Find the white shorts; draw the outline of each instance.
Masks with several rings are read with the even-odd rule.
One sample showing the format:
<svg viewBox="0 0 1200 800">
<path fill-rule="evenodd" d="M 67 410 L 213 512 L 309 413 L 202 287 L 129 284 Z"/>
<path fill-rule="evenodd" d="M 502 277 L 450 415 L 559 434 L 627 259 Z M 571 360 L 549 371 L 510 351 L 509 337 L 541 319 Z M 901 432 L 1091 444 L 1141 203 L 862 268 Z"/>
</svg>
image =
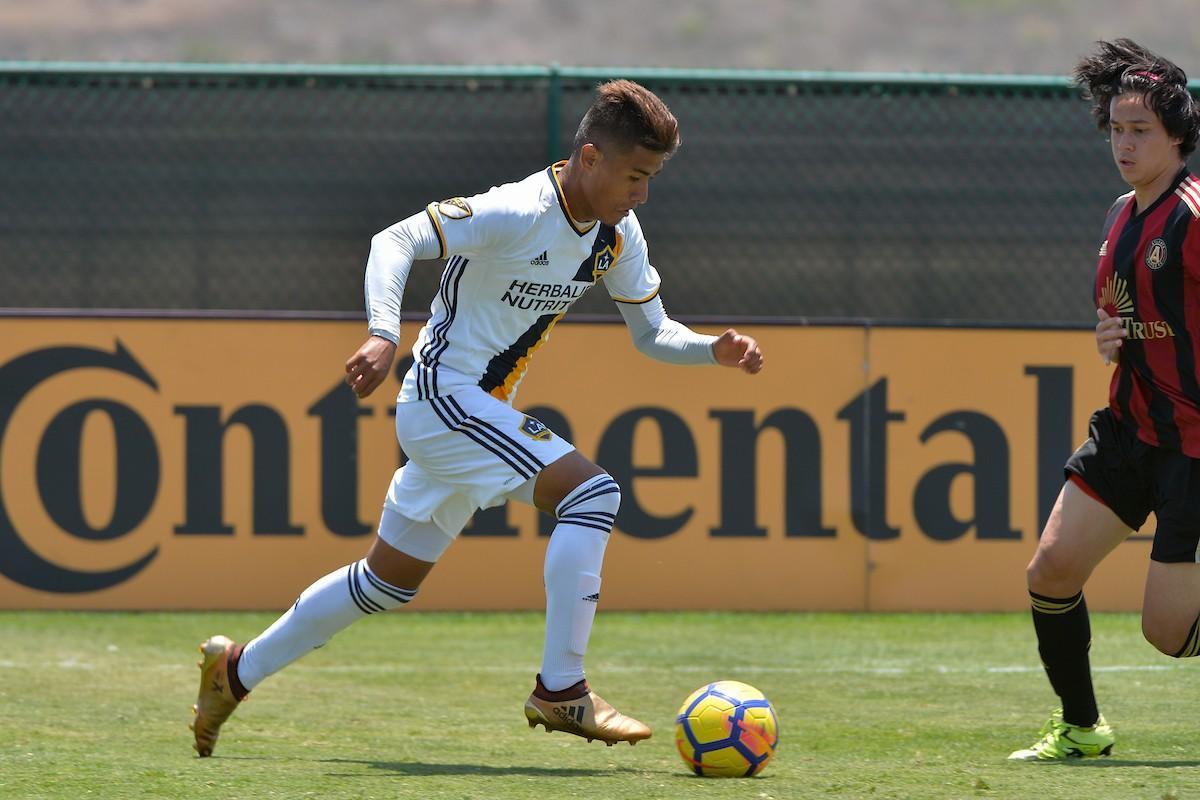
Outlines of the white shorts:
<svg viewBox="0 0 1200 800">
<path fill-rule="evenodd" d="M 571 443 L 552 433 L 544 424 L 473 386 L 446 397 L 397 404 L 396 435 L 409 462 L 395 473 L 384 506 L 417 522 L 433 522 L 450 537 L 456 537 L 477 510 L 499 505 L 547 466 L 575 449 Z M 515 498 L 530 502 L 533 495 L 526 489 Z"/>
</svg>

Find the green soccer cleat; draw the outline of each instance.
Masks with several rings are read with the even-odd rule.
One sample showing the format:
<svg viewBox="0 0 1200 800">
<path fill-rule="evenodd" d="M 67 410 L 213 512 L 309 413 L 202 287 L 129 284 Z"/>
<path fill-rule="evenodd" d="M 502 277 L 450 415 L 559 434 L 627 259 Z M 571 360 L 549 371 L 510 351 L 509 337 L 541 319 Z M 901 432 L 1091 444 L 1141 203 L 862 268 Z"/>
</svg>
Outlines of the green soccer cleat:
<svg viewBox="0 0 1200 800">
<path fill-rule="evenodd" d="M 1062 710 L 1057 709 L 1041 730 L 1042 738 L 1029 748 L 1013 752 L 1007 759 L 1015 761 L 1056 761 L 1071 758 L 1090 758 L 1110 755 L 1115 741 L 1115 736 L 1112 728 L 1101 714 L 1094 726 L 1084 727 L 1066 723 L 1062 717 Z"/>
</svg>

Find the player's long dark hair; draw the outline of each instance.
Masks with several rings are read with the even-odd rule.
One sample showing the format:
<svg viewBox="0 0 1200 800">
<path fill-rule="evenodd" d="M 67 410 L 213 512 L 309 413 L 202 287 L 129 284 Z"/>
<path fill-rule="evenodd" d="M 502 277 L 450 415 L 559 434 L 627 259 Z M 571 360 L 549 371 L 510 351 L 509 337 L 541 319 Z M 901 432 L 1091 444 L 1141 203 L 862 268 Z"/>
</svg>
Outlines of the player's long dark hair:
<svg viewBox="0 0 1200 800">
<path fill-rule="evenodd" d="M 1191 95 L 1187 87 L 1187 75 L 1177 65 L 1127 38 L 1112 41 L 1099 41 L 1097 49 L 1090 55 L 1080 60 L 1073 72 L 1075 82 L 1083 88 L 1085 97 L 1093 101 L 1092 114 L 1100 130 L 1107 131 L 1110 120 L 1110 103 L 1113 97 L 1127 93 L 1144 94 L 1146 106 L 1156 114 L 1170 136 L 1180 138 L 1179 152 L 1184 159 L 1195 150 L 1200 133 L 1200 104 Z"/>
</svg>

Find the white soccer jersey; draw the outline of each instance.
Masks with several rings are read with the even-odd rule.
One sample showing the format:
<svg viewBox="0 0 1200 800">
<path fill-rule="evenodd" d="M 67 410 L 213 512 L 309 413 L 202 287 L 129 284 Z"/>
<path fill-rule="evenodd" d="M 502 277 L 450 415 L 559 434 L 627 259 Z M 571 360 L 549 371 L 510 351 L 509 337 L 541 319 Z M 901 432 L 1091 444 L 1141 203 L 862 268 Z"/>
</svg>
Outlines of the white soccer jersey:
<svg viewBox="0 0 1200 800">
<path fill-rule="evenodd" d="M 477 386 L 501 400 L 511 403 L 533 353 L 548 339 L 552 328 L 574 302 L 601 278 L 612 299 L 622 303 L 643 304 L 657 296 L 660 277 L 648 260 L 647 247 L 637 217 L 631 212 L 614 227 L 598 221 L 581 227 L 571 217 L 557 174 L 561 162 L 518 182 L 495 187 L 483 194 L 429 204 L 425 212 L 435 228 L 441 257 L 448 259 L 428 322 L 421 331 L 412 352 L 414 363 L 402 385 L 399 402 L 440 398 L 464 386 Z"/>
</svg>

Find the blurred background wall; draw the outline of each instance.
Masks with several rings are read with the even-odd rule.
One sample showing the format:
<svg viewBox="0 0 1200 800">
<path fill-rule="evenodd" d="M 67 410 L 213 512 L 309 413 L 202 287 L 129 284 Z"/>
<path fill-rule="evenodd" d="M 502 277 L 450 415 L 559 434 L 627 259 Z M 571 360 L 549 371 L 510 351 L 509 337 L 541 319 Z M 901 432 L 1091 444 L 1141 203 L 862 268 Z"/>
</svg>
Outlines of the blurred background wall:
<svg viewBox="0 0 1200 800">
<path fill-rule="evenodd" d="M 1200 17 L 1189 3 L 1165 0 L 1147 9 L 1114 2 L 935 1 L 863 2 L 491 2 L 487 0 L 187 3 L 170 0 L 49 0 L 0 3 L 0 53 L 9 59 L 177 62 L 181 68 L 7 65 L 0 81 L 0 307 L 225 309 L 357 312 L 361 307 L 361 273 L 371 234 L 445 196 L 473 194 L 565 158 L 575 123 L 598 80 L 633 75 L 661 93 L 680 118 L 685 143 L 639 213 L 666 284 L 663 298 L 676 316 L 933 320 L 1088 325 L 1090 281 L 1104 210 L 1124 188 L 1082 102 L 1063 77 L 1095 38 L 1131 35 L 1189 67 L 1200 38 Z M 437 267 L 416 269 L 405 308 L 420 313 L 437 285 Z M 968 73 L 975 77 L 871 76 L 862 70 Z M 612 315 L 603 293 L 591 293 L 577 310 Z M 664 76 L 645 67 L 702 70 Z M 262 67 L 255 62 L 303 62 L 313 66 Z M 539 64 L 522 72 L 494 65 Z M 188 63 L 230 62 L 218 69 Z"/>
<path fill-rule="evenodd" d="M 676 316 L 1021 322 L 1091 321 L 1091 279 L 1104 211 L 1123 188 L 1083 103 L 1063 79 L 1016 81 L 881 79 L 681 72 L 670 78 L 618 69 L 572 74 L 409 71 L 334 73 L 311 67 L 285 73 L 236 67 L 221 71 L 0 71 L 0 307 L 359 311 L 362 307 L 362 273 L 372 234 L 432 202 L 523 177 L 567 156 L 574 127 L 602 77 L 633 75 L 661 94 L 681 120 L 684 145 L 651 187 L 651 201 L 638 212 L 664 283 L 663 300 Z M 428 308 L 441 268 L 430 263 L 414 269 L 404 307 L 418 313 Z M 605 292 L 595 290 L 577 304 L 577 312 L 615 314 Z"/>
<path fill-rule="evenodd" d="M 717 67 L 747 69 L 859 70 L 1063 74 L 1092 40 L 1127 35 L 1180 60 L 1185 69 L 1198 67 L 1191 55 L 1200 47 L 1200 17 L 1192 0 L 1159 0 L 1149 5 L 1111 0 L 756 0 L 752 4 L 735 0 L 354 0 L 205 0 L 6 0 L 0 3 L 0 55 L 7 59 L 353 63 L 494 64 L 558 63 L 579 66 Z"/>
</svg>

